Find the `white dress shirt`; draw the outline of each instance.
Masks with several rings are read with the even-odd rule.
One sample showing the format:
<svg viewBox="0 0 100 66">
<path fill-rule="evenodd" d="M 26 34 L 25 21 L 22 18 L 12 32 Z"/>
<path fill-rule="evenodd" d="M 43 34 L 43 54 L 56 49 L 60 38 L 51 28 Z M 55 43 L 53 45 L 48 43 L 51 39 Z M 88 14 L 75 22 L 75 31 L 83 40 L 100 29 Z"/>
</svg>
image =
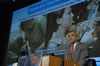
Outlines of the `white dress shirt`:
<svg viewBox="0 0 100 66">
<path fill-rule="evenodd" d="M 74 51 L 77 44 L 77 42 L 75 42 L 74 45 Z M 71 49 L 72 51 L 72 46 Z"/>
</svg>

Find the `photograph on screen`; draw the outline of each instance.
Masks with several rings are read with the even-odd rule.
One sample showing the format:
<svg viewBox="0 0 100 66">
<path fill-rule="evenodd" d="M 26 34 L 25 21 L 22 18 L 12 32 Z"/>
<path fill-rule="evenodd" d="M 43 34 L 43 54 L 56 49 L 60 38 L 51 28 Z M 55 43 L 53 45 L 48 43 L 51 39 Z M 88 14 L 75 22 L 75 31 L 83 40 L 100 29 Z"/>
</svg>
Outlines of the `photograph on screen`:
<svg viewBox="0 0 100 66">
<path fill-rule="evenodd" d="M 17 64 L 21 65 L 21 64 L 25 66 L 32 66 L 37 65 L 35 66 L 40 66 L 41 51 L 42 53 L 44 50 L 44 55 L 50 55 L 59 56 L 63 58 L 65 54 L 66 49 L 69 44 L 68 33 L 69 31 L 73 31 L 77 32 L 78 36 L 79 36 L 79 40 L 80 42 L 88 45 L 89 49 L 89 56 L 90 58 L 95 57 L 100 57 L 99 49 L 100 45 L 100 34 L 100 1 L 98 0 L 89 0 L 91 1 L 75 4 L 68 6 L 59 7 L 56 11 L 56 9 L 54 9 L 50 12 L 39 16 L 37 17 L 31 17 L 30 19 L 22 20 L 17 21 L 19 22 L 13 21 L 12 22 L 11 29 L 8 46 L 8 61 L 9 59 L 8 66 L 9 66 L 14 63 Z"/>
</svg>

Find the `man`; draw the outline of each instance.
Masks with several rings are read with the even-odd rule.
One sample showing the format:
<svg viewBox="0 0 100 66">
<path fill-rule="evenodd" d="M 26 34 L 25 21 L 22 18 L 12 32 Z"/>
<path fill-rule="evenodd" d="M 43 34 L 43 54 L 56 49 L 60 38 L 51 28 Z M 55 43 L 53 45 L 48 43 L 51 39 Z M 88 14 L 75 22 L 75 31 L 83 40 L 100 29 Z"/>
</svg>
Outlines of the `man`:
<svg viewBox="0 0 100 66">
<path fill-rule="evenodd" d="M 65 57 L 65 59 L 71 60 L 77 62 L 79 64 L 81 65 L 79 66 L 86 66 L 87 65 L 88 57 L 88 46 L 85 44 L 83 44 L 79 42 L 79 38 L 77 33 L 72 31 L 73 32 L 70 32 L 68 33 L 69 37 L 69 41 L 71 44 L 70 43 L 66 50 Z"/>
</svg>

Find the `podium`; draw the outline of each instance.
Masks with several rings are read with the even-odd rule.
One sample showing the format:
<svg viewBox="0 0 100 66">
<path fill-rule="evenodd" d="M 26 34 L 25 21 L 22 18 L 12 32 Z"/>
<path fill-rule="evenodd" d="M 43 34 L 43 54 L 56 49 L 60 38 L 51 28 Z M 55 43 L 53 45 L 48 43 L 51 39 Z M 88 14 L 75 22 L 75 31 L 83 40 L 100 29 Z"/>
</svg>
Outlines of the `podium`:
<svg viewBox="0 0 100 66">
<path fill-rule="evenodd" d="M 45 56 L 41 58 L 41 66 L 61 66 L 61 58 L 59 57 L 53 56 L 47 55 L 49 56 Z M 64 59 L 64 66 L 81 66 L 76 62 L 72 62 L 74 61 Z"/>
</svg>

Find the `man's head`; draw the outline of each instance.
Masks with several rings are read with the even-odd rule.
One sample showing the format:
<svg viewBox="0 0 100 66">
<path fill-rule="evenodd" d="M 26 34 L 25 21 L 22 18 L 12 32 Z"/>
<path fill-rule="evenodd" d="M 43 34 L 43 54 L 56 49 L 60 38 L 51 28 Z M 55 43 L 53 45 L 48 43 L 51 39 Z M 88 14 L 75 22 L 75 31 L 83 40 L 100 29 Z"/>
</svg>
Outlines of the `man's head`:
<svg viewBox="0 0 100 66">
<path fill-rule="evenodd" d="M 32 54 L 30 58 L 31 64 L 37 64 L 38 54 Z"/>
<path fill-rule="evenodd" d="M 36 23 L 33 18 L 25 21 L 22 21 L 20 24 L 20 28 L 26 33 L 31 33 L 33 31 L 35 23 Z"/>
<path fill-rule="evenodd" d="M 72 45 L 73 44 L 79 40 L 78 34 L 77 33 L 72 31 L 73 32 L 70 32 L 68 33 L 69 41 Z"/>
<path fill-rule="evenodd" d="M 72 12 L 70 7 L 68 7 L 64 9 L 62 16 L 58 17 L 57 20 L 57 24 L 63 27 L 67 28 L 71 26 L 72 24 L 72 22 L 74 14 Z"/>
</svg>

